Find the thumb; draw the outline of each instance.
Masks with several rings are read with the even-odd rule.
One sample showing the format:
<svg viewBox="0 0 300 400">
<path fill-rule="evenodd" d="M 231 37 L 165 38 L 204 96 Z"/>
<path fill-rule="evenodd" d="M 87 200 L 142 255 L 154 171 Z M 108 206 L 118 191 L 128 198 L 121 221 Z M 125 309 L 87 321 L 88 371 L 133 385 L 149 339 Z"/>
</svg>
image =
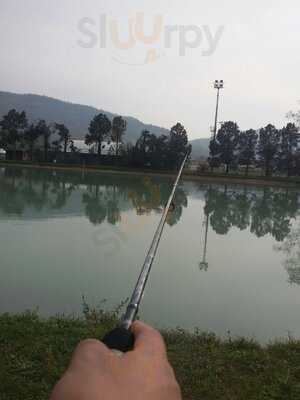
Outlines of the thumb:
<svg viewBox="0 0 300 400">
<path fill-rule="evenodd" d="M 134 351 L 142 352 L 148 355 L 166 356 L 166 349 L 164 341 L 162 337 L 158 331 L 151 327 L 137 320 L 132 327 L 132 331 L 135 337 Z"/>
</svg>

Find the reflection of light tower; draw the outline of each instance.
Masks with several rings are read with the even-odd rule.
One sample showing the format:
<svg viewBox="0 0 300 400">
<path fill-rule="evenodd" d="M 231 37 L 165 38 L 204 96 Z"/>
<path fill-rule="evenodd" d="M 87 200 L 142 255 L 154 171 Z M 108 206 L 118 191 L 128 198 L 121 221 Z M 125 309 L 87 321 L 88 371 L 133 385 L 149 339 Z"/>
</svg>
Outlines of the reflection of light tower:
<svg viewBox="0 0 300 400">
<path fill-rule="evenodd" d="M 205 236 L 204 245 L 203 256 L 202 260 L 199 264 L 199 267 L 201 271 L 207 271 L 208 269 L 208 262 L 206 261 L 207 253 L 208 234 L 209 222 L 209 218 L 210 218 L 209 214 L 206 215 L 205 228 Z"/>
<path fill-rule="evenodd" d="M 216 111 L 215 116 L 214 133 L 213 139 L 215 142 L 216 138 L 217 130 L 218 119 L 219 103 L 220 89 L 223 89 L 224 87 L 224 81 L 222 80 L 215 80 L 214 84 L 214 88 L 217 89 L 217 96 Z"/>
</svg>

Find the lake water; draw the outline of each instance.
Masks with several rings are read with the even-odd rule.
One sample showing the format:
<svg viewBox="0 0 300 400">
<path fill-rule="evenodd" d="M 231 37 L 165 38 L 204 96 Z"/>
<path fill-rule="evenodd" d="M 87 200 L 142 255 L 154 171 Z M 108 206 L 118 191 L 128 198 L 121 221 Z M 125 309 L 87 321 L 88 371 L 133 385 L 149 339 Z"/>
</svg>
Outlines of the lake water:
<svg viewBox="0 0 300 400">
<path fill-rule="evenodd" d="M 191 329 L 195 327 L 222 335 L 254 337 L 263 342 L 275 338 L 292 336 L 300 338 L 300 244 L 299 191 L 291 189 L 222 185 L 194 182 L 183 182 L 176 193 L 176 209 L 169 216 L 153 268 L 140 313 L 142 319 L 159 327 L 180 327 Z M 82 310 L 82 294 L 90 305 L 97 306 L 106 298 L 106 307 L 113 308 L 130 295 L 171 189 L 172 181 L 166 178 L 27 169 L 1 168 L 0 174 L 0 312 L 16 312 L 38 308 L 42 315 L 52 315 L 57 313 L 80 314 Z"/>
</svg>

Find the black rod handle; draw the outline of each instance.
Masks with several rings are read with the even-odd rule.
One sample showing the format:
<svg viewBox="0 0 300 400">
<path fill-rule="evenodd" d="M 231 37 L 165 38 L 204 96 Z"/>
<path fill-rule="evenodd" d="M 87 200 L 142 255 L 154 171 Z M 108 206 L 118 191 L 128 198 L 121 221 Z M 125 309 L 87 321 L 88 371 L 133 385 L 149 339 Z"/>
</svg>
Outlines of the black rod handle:
<svg viewBox="0 0 300 400">
<path fill-rule="evenodd" d="M 132 350 L 134 345 L 134 336 L 132 332 L 131 331 L 121 327 L 118 327 L 112 331 L 105 335 L 105 336 L 102 341 L 108 348 L 112 350 L 116 350 L 120 352 L 125 353 Z"/>
</svg>

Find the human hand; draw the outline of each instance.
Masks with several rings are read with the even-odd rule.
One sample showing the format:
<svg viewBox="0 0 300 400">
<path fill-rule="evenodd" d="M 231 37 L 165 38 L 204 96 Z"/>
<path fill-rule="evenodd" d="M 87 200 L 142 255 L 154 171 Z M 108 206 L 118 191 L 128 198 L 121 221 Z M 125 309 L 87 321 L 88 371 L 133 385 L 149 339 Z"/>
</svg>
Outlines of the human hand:
<svg viewBox="0 0 300 400">
<path fill-rule="evenodd" d="M 62 378 L 55 387 L 50 400 L 181 400 L 181 393 L 173 371 L 168 361 L 164 342 L 160 334 L 152 328 L 140 322 L 134 322 L 132 329 L 135 339 L 134 350 L 119 357 L 98 340 L 86 340 L 80 343 L 74 353 L 69 367 Z"/>
</svg>

